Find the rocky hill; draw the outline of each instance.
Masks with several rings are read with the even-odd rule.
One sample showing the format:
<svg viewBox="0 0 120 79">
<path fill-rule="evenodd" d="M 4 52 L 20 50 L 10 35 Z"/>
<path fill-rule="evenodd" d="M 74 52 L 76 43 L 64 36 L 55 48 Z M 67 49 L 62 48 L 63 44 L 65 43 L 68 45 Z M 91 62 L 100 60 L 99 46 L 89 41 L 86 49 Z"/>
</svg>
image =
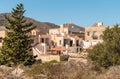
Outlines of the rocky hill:
<svg viewBox="0 0 120 79">
<path fill-rule="evenodd" d="M 24 18 L 28 21 L 26 22 L 32 22 L 33 24 L 34 25 L 38 27 L 36 27 L 39 31 L 40 29 L 40 33 L 47 33 L 50 28 L 56 28 L 60 26 L 57 25 L 52 23 L 46 22 L 40 22 L 31 18 L 27 17 Z M 5 14 L 8 16 L 10 16 L 10 13 L 2 13 L 1 15 L 0 13 L 0 26 L 4 26 L 8 23 L 7 22 L 4 17 Z"/>
</svg>

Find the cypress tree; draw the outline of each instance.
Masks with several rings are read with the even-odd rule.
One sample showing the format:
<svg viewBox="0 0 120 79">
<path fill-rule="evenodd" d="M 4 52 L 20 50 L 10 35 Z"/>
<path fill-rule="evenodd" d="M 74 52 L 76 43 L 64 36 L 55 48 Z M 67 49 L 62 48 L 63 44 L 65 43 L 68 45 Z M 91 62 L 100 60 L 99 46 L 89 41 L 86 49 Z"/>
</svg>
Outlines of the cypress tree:
<svg viewBox="0 0 120 79">
<path fill-rule="evenodd" d="M 30 53 L 32 50 L 32 46 L 30 45 L 34 42 L 33 41 L 31 38 L 30 32 L 36 27 L 31 25 L 33 24 L 31 23 L 26 22 L 26 21 L 23 14 L 24 14 L 25 10 L 24 9 L 23 4 L 18 4 L 16 8 L 13 8 L 12 12 L 11 10 L 11 16 L 9 16 L 5 15 L 5 17 L 8 23 L 5 27 L 6 27 L 7 31 L 6 36 L 3 40 L 3 45 L 1 49 L 0 58 L 0 64 L 11 66 L 22 64 L 26 65 L 30 65 L 34 63 L 35 61 L 35 56 L 34 56 L 31 54 Z"/>
</svg>

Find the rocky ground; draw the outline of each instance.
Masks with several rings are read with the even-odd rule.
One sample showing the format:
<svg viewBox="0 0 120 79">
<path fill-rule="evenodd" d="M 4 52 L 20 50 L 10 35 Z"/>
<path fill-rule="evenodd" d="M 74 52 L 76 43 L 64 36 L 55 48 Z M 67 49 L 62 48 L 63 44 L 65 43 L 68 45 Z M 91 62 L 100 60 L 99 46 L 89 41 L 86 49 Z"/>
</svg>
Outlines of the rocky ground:
<svg viewBox="0 0 120 79">
<path fill-rule="evenodd" d="M 21 65 L 17 67 L 12 67 L 0 66 L 0 79 L 120 79 L 120 66 L 117 66 L 111 67 L 108 69 L 101 69 L 93 64 L 89 63 L 85 64 L 82 62 L 74 60 L 71 60 L 67 62 L 59 62 L 61 63 L 55 62 L 51 62 L 40 64 L 34 64 L 34 65 L 29 67 L 25 67 Z"/>
</svg>

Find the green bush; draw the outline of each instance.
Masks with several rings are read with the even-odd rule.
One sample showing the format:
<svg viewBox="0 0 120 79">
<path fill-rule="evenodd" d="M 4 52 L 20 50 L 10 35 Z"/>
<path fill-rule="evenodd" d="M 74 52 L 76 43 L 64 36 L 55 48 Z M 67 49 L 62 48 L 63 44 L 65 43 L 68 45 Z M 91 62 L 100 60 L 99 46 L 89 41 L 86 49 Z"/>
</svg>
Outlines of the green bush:
<svg viewBox="0 0 120 79">
<path fill-rule="evenodd" d="M 52 60 L 47 63 L 53 64 L 54 63 L 59 63 L 55 60 Z"/>
<path fill-rule="evenodd" d="M 30 69 L 30 70 L 27 71 L 28 76 L 33 76 L 43 74 L 50 74 L 49 71 L 49 70 L 54 63 L 58 63 L 57 62 L 56 60 L 54 60 L 47 62 L 43 63 L 39 64 L 41 63 L 37 63 L 33 65 Z"/>
</svg>

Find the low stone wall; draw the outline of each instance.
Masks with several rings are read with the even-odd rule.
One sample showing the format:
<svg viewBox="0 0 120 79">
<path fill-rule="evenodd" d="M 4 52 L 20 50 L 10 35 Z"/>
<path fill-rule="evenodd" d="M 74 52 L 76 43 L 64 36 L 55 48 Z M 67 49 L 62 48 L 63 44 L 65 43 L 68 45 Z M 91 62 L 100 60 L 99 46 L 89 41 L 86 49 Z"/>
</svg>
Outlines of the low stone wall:
<svg viewBox="0 0 120 79">
<path fill-rule="evenodd" d="M 81 62 L 85 64 L 87 63 L 87 53 L 83 52 L 81 53 L 69 53 L 69 57 L 70 56 L 68 60 L 69 61 Z"/>
<path fill-rule="evenodd" d="M 41 59 L 43 63 L 44 62 L 47 62 L 53 60 L 55 60 L 59 62 L 60 60 L 60 56 L 58 55 L 40 55 L 36 58 L 39 59 Z"/>
<path fill-rule="evenodd" d="M 87 53 L 83 52 L 79 53 L 68 53 L 69 56 L 73 58 L 87 58 Z"/>
<path fill-rule="evenodd" d="M 69 58 L 68 62 L 71 61 L 73 61 L 77 63 L 77 62 L 81 62 L 85 64 L 87 64 L 87 59 L 81 58 Z"/>
</svg>

